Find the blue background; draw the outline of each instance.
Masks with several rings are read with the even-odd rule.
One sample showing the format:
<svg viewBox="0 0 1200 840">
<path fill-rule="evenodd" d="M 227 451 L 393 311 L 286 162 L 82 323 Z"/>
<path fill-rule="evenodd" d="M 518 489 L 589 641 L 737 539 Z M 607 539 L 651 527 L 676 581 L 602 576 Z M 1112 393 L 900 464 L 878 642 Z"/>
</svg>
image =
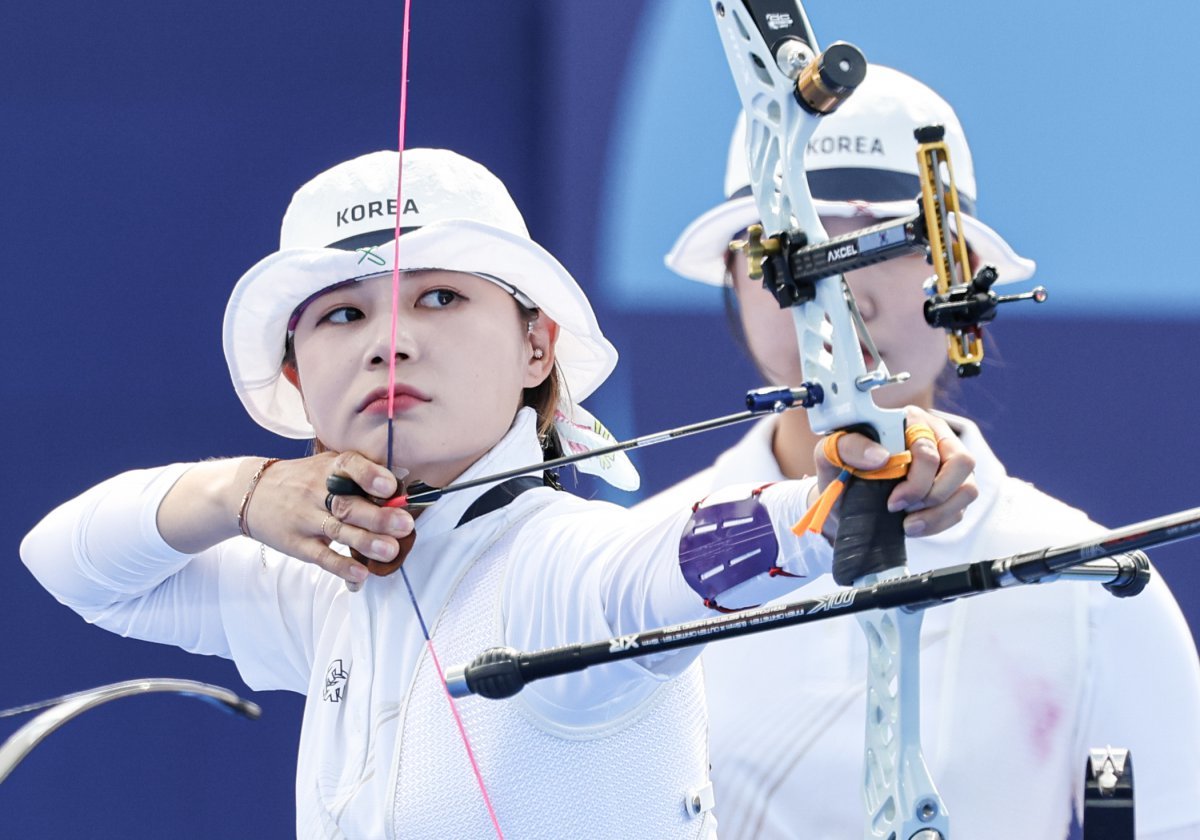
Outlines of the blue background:
<svg viewBox="0 0 1200 840">
<path fill-rule="evenodd" d="M 0 507 L 0 621 L 7 678 L 0 682 L 0 707 L 141 675 L 183 676 L 241 687 L 231 664 L 112 636 L 86 625 L 40 590 L 18 561 L 18 540 L 53 505 L 121 469 L 219 455 L 298 456 L 303 448 L 255 428 L 229 387 L 218 336 L 227 291 L 243 270 L 274 248 L 283 209 L 298 184 L 335 162 L 396 143 L 401 11 L 397 2 L 130 3 L 50 2 L 10 6 L 0 35 L 0 275 L 3 279 L 0 399 L 8 451 Z M 814 2 L 808 13 L 821 40 L 850 39 L 873 59 L 931 82 L 958 110 L 976 153 L 981 215 L 1038 264 L 1052 302 L 1001 313 L 992 368 L 957 394 L 957 406 L 979 419 L 1010 471 L 1116 525 L 1194 505 L 1199 458 L 1192 433 L 1195 377 L 1192 196 L 1197 185 L 1195 63 L 1189 61 L 1198 12 L 1179 4 L 1143 4 L 1132 30 L 1126 5 L 1033 3 Z M 590 405 L 622 437 L 735 410 L 756 377 L 727 337 L 715 292 L 671 276 L 660 258 L 685 222 L 719 200 L 726 142 L 737 104 L 709 13 L 701 1 L 418 2 L 413 14 L 408 145 L 447 146 L 486 163 L 510 186 L 533 231 L 583 282 L 624 362 Z M 292 785 L 301 698 L 270 692 L 253 696 L 266 710 L 260 724 L 227 718 L 184 700 L 149 696 L 101 708 L 51 736 L 0 787 L 4 834 L 25 837 L 286 837 L 292 833 Z M 650 491 L 691 473 L 741 432 L 733 430 L 636 455 Z M 1200 627 L 1200 576 L 1193 546 L 1182 544 L 1153 555 L 1193 624 Z"/>
</svg>

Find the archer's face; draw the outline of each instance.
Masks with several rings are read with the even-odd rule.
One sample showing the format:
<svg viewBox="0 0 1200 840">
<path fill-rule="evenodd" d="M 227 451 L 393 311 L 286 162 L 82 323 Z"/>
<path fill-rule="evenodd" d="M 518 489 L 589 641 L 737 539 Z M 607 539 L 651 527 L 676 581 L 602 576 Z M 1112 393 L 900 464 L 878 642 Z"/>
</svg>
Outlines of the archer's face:
<svg viewBox="0 0 1200 840">
<path fill-rule="evenodd" d="M 520 405 L 523 389 L 538 384 L 545 376 L 547 359 L 533 360 L 532 337 L 514 299 L 500 287 L 474 275 L 442 271 L 421 271 L 401 274 L 395 342 L 395 407 L 393 464 L 408 469 L 412 479 L 440 486 L 447 484 L 505 436 Z M 386 463 L 389 363 L 391 351 L 392 283 L 389 274 L 334 288 L 308 305 L 295 329 L 295 353 L 299 384 L 309 419 L 319 439 L 332 451 L 358 450 L 379 463 Z"/>
<path fill-rule="evenodd" d="M 876 403 L 889 409 L 909 404 L 932 408 L 935 384 L 947 363 L 946 342 L 943 331 L 930 328 L 924 320 L 923 307 L 926 296 L 922 286 L 932 270 L 920 255 L 913 255 L 891 260 L 846 274 L 846 279 L 857 302 L 869 332 L 891 374 L 909 371 L 911 380 L 879 389 L 874 392 Z M 749 280 L 745 254 L 740 252 L 733 259 L 734 286 L 747 343 L 760 369 L 766 373 L 772 385 L 794 385 L 803 381 L 791 313 L 780 308 L 774 298 L 757 282 Z M 848 233 L 879 221 L 869 216 L 850 218 L 831 218 L 822 220 L 830 237 Z M 868 370 L 874 366 L 874 360 L 866 358 Z"/>
</svg>

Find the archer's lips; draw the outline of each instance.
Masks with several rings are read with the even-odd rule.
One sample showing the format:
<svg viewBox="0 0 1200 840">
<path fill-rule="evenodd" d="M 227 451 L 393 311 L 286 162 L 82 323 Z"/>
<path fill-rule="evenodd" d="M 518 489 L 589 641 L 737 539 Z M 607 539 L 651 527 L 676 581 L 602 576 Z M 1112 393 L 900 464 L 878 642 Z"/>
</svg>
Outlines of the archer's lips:
<svg viewBox="0 0 1200 840">
<path fill-rule="evenodd" d="M 395 412 L 400 413 L 404 412 L 419 404 L 429 402 L 431 398 L 419 390 L 403 384 L 397 384 L 393 390 Z M 358 413 L 387 415 L 389 408 L 389 392 L 386 387 L 375 389 L 366 396 L 357 409 Z"/>
</svg>

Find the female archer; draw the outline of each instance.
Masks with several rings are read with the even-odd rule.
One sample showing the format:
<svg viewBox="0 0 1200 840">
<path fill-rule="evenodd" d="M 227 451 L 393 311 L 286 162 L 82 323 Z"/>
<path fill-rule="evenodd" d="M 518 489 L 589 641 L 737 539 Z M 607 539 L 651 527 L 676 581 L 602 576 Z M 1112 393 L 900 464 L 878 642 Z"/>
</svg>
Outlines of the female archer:
<svg viewBox="0 0 1200 840">
<path fill-rule="evenodd" d="M 560 263 L 532 240 L 506 188 L 487 169 L 447 150 L 417 149 L 403 153 L 403 203 L 396 202 L 398 154 L 371 153 L 322 173 L 298 190 L 283 220 L 280 250 L 255 264 L 237 283 L 225 312 L 224 345 L 233 385 L 252 418 L 285 437 L 313 437 L 318 455 L 292 460 L 237 458 L 124 472 L 51 512 L 23 541 L 22 558 L 47 589 L 86 619 L 114 632 L 232 658 L 253 689 L 289 689 L 307 695 L 296 781 L 297 833 L 308 837 L 480 837 L 504 831 L 513 836 L 703 837 L 712 835 L 703 695 L 694 651 L 663 654 L 538 683 L 507 703 L 470 700 L 448 707 L 438 662 L 460 662 L 497 643 L 527 649 L 598 639 L 710 614 L 679 566 L 681 536 L 690 521 L 721 501 L 685 505 L 651 525 L 613 505 L 581 500 L 542 481 L 540 467 L 529 466 L 534 480 L 447 493 L 419 515 L 383 504 L 414 480 L 437 488 L 539 463 L 563 433 L 575 439 L 587 416 L 577 404 L 607 377 L 617 359 L 580 287 Z M 807 506 L 816 479 L 729 491 L 737 499 L 750 495 L 769 518 L 772 545 L 757 576 L 728 590 L 737 605 L 783 594 L 827 567 L 829 547 L 820 536 L 799 541 L 787 529 Z M 942 442 L 913 445 L 913 467 L 893 498 L 932 534 L 956 521 L 973 493 L 971 463 L 942 421 L 914 411 Z M 880 466 L 880 447 L 851 435 L 840 442 L 843 458 L 867 469 Z M 349 479 L 368 495 L 327 493 L 330 475 Z"/>
</svg>

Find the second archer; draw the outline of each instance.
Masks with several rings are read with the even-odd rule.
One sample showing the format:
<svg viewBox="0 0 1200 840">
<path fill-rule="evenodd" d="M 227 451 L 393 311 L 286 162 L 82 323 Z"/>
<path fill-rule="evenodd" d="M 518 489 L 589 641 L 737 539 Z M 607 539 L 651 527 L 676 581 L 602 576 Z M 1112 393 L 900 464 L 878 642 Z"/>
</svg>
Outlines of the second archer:
<svg viewBox="0 0 1200 840">
<path fill-rule="evenodd" d="M 1139 837 L 1176 838 L 1200 836 L 1200 668 L 1187 625 L 1160 576 L 1134 599 L 1115 600 L 1097 586 L 1064 583 L 964 601 L 927 611 L 922 636 L 922 729 L 925 751 L 956 835 L 974 840 L 1062 840 L 1067 832 L 1088 747 L 1110 744 L 1131 748 L 1137 762 Z M 865 642 L 855 621 L 843 618 L 766 635 L 765 639 L 737 639 L 710 646 L 703 657 L 711 718 L 712 759 L 723 838 L 831 840 L 862 835 L 861 804 Z M 930 124 L 944 125 L 961 197 L 966 238 L 975 261 L 996 265 L 1002 282 L 1027 279 L 1035 268 L 975 215 L 976 179 L 963 128 L 950 105 L 927 86 L 896 70 L 873 64 L 855 95 L 816 128 L 803 162 L 820 218 L 831 237 L 914 212 L 919 189 L 913 130 Z M 758 217 L 749 193 L 744 140 L 735 131 L 725 182 L 726 201 L 699 216 L 679 237 L 666 262 L 686 278 L 724 287 L 737 332 L 767 384 L 802 381 L 791 315 L 747 275 L 745 254 L 728 248 Z M 908 541 L 909 566 L 916 572 L 1089 537 L 1101 529 L 1082 514 L 1008 474 L 973 421 L 942 413 L 974 455 L 980 495 L 961 523 L 932 539 Z M 930 265 L 914 254 L 846 275 L 881 359 L 866 352 L 868 369 L 879 361 L 911 378 L 874 391 L 876 402 L 888 408 L 912 403 L 934 411 L 954 376 L 942 331 L 927 327 L 923 314 Z M 644 504 L 646 511 L 658 510 L 731 482 L 779 480 L 812 472 L 814 435 L 803 413 L 793 412 L 761 421 L 714 465 Z M 827 579 L 805 589 L 806 596 L 833 589 Z"/>
</svg>

